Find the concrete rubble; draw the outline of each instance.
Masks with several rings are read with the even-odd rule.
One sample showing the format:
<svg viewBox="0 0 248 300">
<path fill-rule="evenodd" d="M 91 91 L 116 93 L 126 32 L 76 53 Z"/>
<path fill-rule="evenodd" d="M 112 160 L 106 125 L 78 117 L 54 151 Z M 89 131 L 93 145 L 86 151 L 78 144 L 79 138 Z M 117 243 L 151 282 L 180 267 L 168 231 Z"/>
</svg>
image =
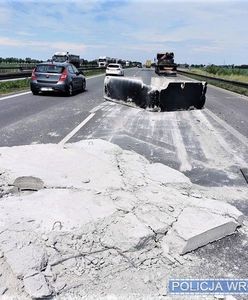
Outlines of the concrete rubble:
<svg viewBox="0 0 248 300">
<path fill-rule="evenodd" d="M 155 283 L 161 275 L 158 270 L 161 266 L 169 272 L 170 268 L 185 261 L 184 254 L 234 233 L 243 221 L 243 214 L 228 203 L 205 197 L 203 192 L 197 192 L 187 177 L 180 172 L 158 163 L 152 165 L 143 157 L 133 152 L 123 150 L 117 146 L 103 140 L 85 140 L 74 144 L 62 145 L 35 145 L 6 148 L 0 148 L 0 273 L 5 273 L 4 279 L 0 277 L 1 292 L 7 295 L 25 299 L 46 297 L 59 295 L 66 298 L 73 297 L 82 297 L 113 295 L 117 296 L 142 294 L 157 298 L 162 295 L 160 286 Z M 10 287 L 6 285 L 10 279 L 13 283 Z"/>
</svg>

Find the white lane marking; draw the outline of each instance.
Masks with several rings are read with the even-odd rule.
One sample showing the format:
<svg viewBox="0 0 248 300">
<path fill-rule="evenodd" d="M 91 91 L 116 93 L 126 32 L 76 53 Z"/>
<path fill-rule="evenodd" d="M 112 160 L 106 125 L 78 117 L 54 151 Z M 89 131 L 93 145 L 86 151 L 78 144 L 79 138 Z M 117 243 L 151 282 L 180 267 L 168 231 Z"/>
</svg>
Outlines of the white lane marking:
<svg viewBox="0 0 248 300">
<path fill-rule="evenodd" d="M 76 127 L 67 135 L 57 144 L 62 144 L 62 145 L 64 144 L 72 138 L 82 127 L 94 117 L 95 113 L 92 113 L 85 119 Z"/>
<path fill-rule="evenodd" d="M 91 75 L 93 76 L 86 77 L 86 79 L 91 79 L 103 76 L 105 76 L 105 71 L 103 74 L 95 75 Z"/>
<path fill-rule="evenodd" d="M 180 170 L 181 172 L 188 171 L 192 170 L 192 167 L 189 161 L 189 159 L 187 153 L 180 130 L 178 126 L 178 121 L 177 123 L 178 117 L 177 115 L 175 123 L 174 121 L 172 127 L 172 134 L 174 145 L 175 146 L 179 162 L 181 163 L 180 168 Z"/>
<path fill-rule="evenodd" d="M 32 92 L 30 91 L 26 92 L 25 92 L 11 95 L 3 97 L 0 98 L 0 101 L 16 97 L 22 96 L 28 94 L 29 94 Z M 105 76 L 105 72 L 104 74 L 96 75 L 88 77 L 86 77 L 86 80 L 93 79 L 97 77 Z M 0 82 L 2 82 L 1 80 Z"/>
<path fill-rule="evenodd" d="M 103 108 L 108 105 L 105 101 L 104 103 L 102 103 L 90 110 L 90 113 L 94 113 L 102 108 Z"/>
<path fill-rule="evenodd" d="M 15 81 L 28 79 L 31 77 L 24 77 L 22 78 L 18 78 L 10 79 L 0 80 L 0 82 L 2 82 Z"/>
<path fill-rule="evenodd" d="M 248 138 L 243 135 L 231 126 L 221 119 L 208 109 L 205 108 L 205 112 L 211 117 L 218 123 L 223 127 L 236 138 L 243 144 L 247 147 L 248 147 Z"/>
<path fill-rule="evenodd" d="M 62 144 L 62 145 L 69 141 L 77 132 L 93 118 L 96 112 L 106 105 L 106 103 L 102 103 L 94 108 L 90 111 L 90 115 L 85 119 L 77 126 L 65 137 L 57 144 Z"/>
<path fill-rule="evenodd" d="M 11 95 L 4 97 L 0 98 L 0 101 L 12 98 L 24 95 L 29 94 L 32 92 L 30 91 L 26 92 L 25 92 L 17 94 Z"/>
</svg>

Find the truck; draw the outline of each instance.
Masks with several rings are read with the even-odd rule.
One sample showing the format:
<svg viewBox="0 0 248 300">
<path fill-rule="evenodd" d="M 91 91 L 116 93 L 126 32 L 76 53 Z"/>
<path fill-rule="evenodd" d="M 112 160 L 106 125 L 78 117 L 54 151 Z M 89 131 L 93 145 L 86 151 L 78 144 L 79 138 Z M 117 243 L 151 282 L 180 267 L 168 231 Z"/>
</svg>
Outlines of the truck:
<svg viewBox="0 0 248 300">
<path fill-rule="evenodd" d="M 103 68 L 105 68 L 109 65 L 107 64 L 113 63 L 117 63 L 118 59 L 117 58 L 113 58 L 105 56 L 100 56 L 98 59 L 98 67 Z"/>
<path fill-rule="evenodd" d="M 174 53 L 172 52 L 168 52 L 164 53 L 157 53 L 157 61 L 155 67 L 155 73 L 159 75 L 172 76 L 176 76 L 177 74 L 177 64 L 175 64 L 174 59 Z"/>
<path fill-rule="evenodd" d="M 151 60 L 146 60 L 145 67 L 147 68 L 151 68 L 151 64 L 152 64 Z"/>
<path fill-rule="evenodd" d="M 53 54 L 52 61 L 59 62 L 67 62 L 73 64 L 76 68 L 80 67 L 80 56 L 78 55 L 71 54 L 68 52 L 57 52 Z"/>
</svg>

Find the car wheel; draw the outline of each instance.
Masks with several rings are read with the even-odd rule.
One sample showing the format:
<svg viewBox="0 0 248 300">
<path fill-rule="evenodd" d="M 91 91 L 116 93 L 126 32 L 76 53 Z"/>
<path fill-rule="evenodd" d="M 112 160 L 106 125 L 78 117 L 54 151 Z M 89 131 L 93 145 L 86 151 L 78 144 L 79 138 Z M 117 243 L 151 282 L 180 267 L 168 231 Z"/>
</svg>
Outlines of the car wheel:
<svg viewBox="0 0 248 300">
<path fill-rule="evenodd" d="M 73 95 L 73 87 L 71 83 L 67 88 L 66 95 L 70 97 L 71 96 Z"/>
<path fill-rule="evenodd" d="M 84 80 L 82 86 L 82 92 L 84 92 L 86 88 L 86 80 Z"/>
<path fill-rule="evenodd" d="M 31 90 L 33 95 L 38 95 L 40 93 L 36 90 Z"/>
</svg>

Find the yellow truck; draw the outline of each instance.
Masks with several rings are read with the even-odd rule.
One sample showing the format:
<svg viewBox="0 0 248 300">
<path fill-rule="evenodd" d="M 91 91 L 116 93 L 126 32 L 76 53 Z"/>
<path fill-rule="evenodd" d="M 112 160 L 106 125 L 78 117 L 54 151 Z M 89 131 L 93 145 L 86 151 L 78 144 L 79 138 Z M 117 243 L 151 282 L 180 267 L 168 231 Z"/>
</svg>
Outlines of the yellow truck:
<svg viewBox="0 0 248 300">
<path fill-rule="evenodd" d="M 146 60 L 145 68 L 146 67 L 147 68 L 151 68 L 151 64 L 152 64 L 151 60 Z"/>
</svg>

